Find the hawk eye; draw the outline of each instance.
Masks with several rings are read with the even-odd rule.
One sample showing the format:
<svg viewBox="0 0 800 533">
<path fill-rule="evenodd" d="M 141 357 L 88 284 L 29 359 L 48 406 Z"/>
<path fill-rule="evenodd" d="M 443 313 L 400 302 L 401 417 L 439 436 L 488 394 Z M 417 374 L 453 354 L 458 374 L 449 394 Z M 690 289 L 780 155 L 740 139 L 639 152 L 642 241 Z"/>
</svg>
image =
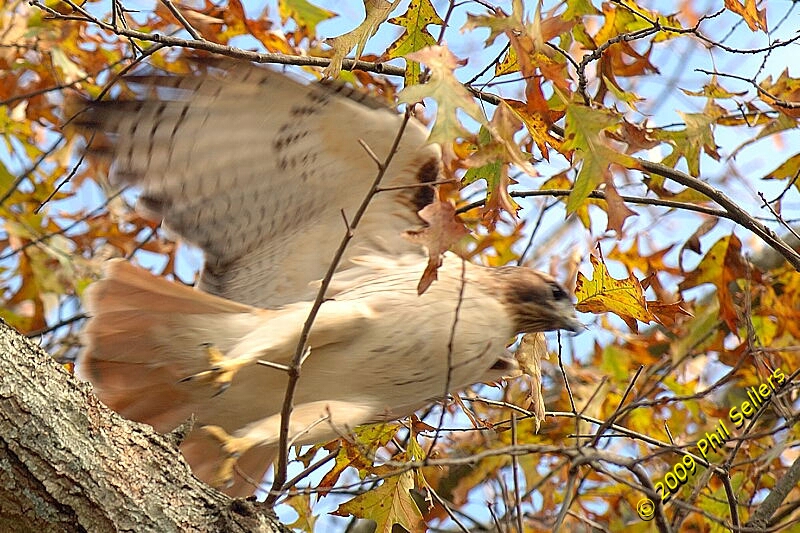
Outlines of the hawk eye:
<svg viewBox="0 0 800 533">
<path fill-rule="evenodd" d="M 553 284 L 551 287 L 551 294 L 554 300 L 561 300 L 569 298 L 566 293 L 560 286 Z"/>
</svg>

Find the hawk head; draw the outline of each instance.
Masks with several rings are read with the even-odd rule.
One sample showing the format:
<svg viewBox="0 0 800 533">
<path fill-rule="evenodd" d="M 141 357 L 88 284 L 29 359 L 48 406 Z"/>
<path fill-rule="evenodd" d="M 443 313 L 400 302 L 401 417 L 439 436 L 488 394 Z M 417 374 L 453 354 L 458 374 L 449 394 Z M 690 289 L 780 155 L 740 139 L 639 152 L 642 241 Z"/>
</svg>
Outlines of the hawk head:
<svg viewBox="0 0 800 533">
<path fill-rule="evenodd" d="M 509 309 L 509 313 L 513 320 L 515 333 L 532 333 L 564 329 L 574 332 L 583 331 L 586 327 L 576 318 L 574 305 L 569 295 L 555 280 L 546 274 L 526 267 L 509 266 L 493 269 L 499 282 L 498 295 Z"/>
</svg>

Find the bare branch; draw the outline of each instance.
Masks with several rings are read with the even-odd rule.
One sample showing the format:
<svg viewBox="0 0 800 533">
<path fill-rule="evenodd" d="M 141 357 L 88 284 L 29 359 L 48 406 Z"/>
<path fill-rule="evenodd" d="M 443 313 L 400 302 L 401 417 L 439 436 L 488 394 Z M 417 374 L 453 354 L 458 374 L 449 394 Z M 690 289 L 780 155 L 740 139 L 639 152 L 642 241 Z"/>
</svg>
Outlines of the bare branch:
<svg viewBox="0 0 800 533">
<path fill-rule="evenodd" d="M 190 23 L 186 19 L 182 13 L 178 10 L 170 0 L 161 0 L 161 1 L 192 37 L 196 40 L 205 41 L 196 29 L 192 27 Z"/>
<path fill-rule="evenodd" d="M 184 39 L 157 33 L 146 33 L 109 24 L 93 16 L 81 7 L 70 0 L 63 0 L 84 17 L 71 17 L 75 19 L 93 23 L 105 30 L 120 36 L 147 42 L 157 43 L 162 45 L 206 51 L 229 57 L 260 63 L 267 63 L 288 65 L 325 67 L 330 64 L 330 59 L 310 56 L 295 56 L 277 53 L 260 53 L 215 43 L 206 40 L 190 39 Z M 404 76 L 405 68 L 392 65 L 348 59 L 344 59 L 343 68 L 349 70 L 360 70 L 394 76 Z M 55 13 L 37 0 L 33 0 L 30 4 L 45 11 Z M 59 14 L 54 16 L 60 19 L 66 18 Z"/>
</svg>

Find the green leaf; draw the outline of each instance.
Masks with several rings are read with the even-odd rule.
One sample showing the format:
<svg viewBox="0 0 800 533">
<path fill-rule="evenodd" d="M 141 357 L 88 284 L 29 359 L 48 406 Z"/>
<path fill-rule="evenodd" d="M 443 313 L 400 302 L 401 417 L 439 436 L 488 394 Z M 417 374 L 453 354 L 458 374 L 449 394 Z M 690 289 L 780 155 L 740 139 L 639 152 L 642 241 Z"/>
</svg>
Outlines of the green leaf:
<svg viewBox="0 0 800 533">
<path fill-rule="evenodd" d="M 389 46 L 386 52 L 390 58 L 403 57 L 410 53 L 418 51 L 428 46 L 436 45 L 436 41 L 426 28 L 429 24 L 443 25 L 444 21 L 440 18 L 430 0 L 412 0 L 406 12 L 402 15 L 388 20 L 389 23 L 403 27 L 405 32 Z M 421 68 L 419 62 L 409 60 L 406 67 L 405 82 L 406 86 L 419 83 Z"/>
<path fill-rule="evenodd" d="M 700 172 L 700 156 L 702 150 L 716 160 L 720 159 L 711 126 L 715 123 L 716 117 L 710 114 L 685 114 L 679 112 L 687 126 L 681 130 L 671 131 L 661 130 L 654 132 L 654 137 L 668 141 L 673 147 L 672 153 L 665 158 L 662 163 L 673 168 L 681 158 L 685 159 L 690 174 L 697 176 Z"/>
<path fill-rule="evenodd" d="M 316 26 L 321 22 L 337 15 L 334 12 L 321 8 L 310 3 L 306 0 L 278 0 L 278 6 L 279 14 L 284 25 L 289 18 L 293 19 L 299 27 L 306 29 L 311 36 L 316 36 Z"/>
<path fill-rule="evenodd" d="M 574 212 L 585 203 L 590 193 L 601 183 L 605 182 L 607 186 L 606 199 L 608 203 L 609 227 L 619 231 L 625 219 L 634 213 L 627 209 L 616 194 L 609 192 L 613 187 L 609 169 L 611 162 L 627 167 L 635 167 L 636 163 L 632 157 L 614 150 L 609 144 L 604 132 L 621 121 L 618 115 L 605 110 L 593 109 L 587 106 L 571 103 L 566 108 L 565 140 L 562 146 L 563 150 L 573 150 L 576 158 L 580 160 L 581 166 L 572 191 L 567 202 L 567 213 Z"/>
<path fill-rule="evenodd" d="M 592 5 L 591 0 L 567 0 L 566 2 L 567 8 L 562 16 L 566 20 L 570 20 L 583 17 L 587 15 L 596 15 L 600 12 Z"/>
</svg>

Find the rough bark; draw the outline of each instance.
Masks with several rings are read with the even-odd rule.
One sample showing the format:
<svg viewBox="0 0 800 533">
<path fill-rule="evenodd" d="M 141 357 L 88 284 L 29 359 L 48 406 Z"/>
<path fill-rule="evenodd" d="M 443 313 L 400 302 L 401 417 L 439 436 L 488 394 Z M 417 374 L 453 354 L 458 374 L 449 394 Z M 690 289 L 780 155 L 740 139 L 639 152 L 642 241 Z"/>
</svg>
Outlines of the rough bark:
<svg viewBox="0 0 800 533">
<path fill-rule="evenodd" d="M 148 426 L 125 420 L 105 407 L 92 393 L 89 385 L 78 381 L 40 349 L 0 320 L 0 531 L 77 532 L 133 531 L 138 532 L 206 531 L 243 532 L 287 532 L 266 508 L 255 502 L 232 499 L 197 480 L 179 453 L 175 436 L 157 434 Z"/>
</svg>

